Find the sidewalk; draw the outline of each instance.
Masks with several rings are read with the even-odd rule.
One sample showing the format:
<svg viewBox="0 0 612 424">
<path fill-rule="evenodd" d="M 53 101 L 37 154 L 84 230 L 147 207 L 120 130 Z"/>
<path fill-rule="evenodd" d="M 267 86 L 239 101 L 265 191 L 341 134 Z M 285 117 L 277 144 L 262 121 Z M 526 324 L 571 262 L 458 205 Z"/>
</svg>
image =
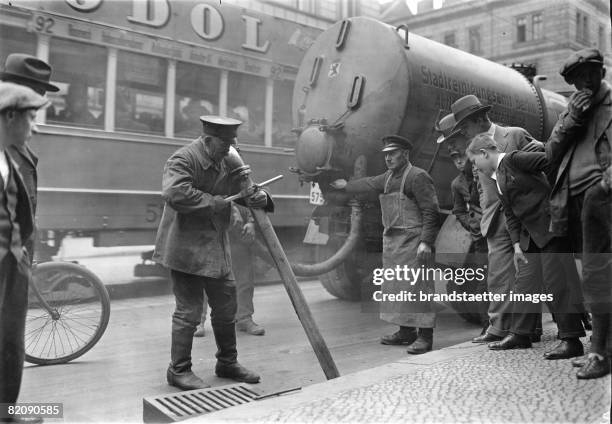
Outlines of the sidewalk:
<svg viewBox="0 0 612 424">
<path fill-rule="evenodd" d="M 610 423 L 611 376 L 595 380 L 578 380 L 569 360 L 549 361 L 542 358 L 542 353 L 556 344 L 556 330 L 552 323 L 546 329 L 541 343 L 535 343 L 532 349 L 492 352 L 485 346 L 467 342 L 419 356 L 410 356 L 403 360 L 304 388 L 299 392 L 271 398 L 187 420 L 191 422 L 287 422 L 327 423 L 332 422 L 365 423 L 377 422 L 430 423 Z"/>
</svg>

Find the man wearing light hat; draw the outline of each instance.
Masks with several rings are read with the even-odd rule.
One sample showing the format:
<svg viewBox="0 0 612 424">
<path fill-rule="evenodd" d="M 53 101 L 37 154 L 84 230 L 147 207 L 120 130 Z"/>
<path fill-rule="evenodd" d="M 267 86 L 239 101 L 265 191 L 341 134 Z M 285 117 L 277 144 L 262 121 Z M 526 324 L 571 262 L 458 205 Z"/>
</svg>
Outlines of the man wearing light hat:
<svg viewBox="0 0 612 424">
<path fill-rule="evenodd" d="M 612 251 L 609 240 L 602 246 L 601 232 L 610 227 L 611 218 L 608 213 L 608 222 L 594 227 L 584 212 L 595 208 L 589 202 L 597 202 L 597 194 L 605 167 L 599 163 L 597 152 L 610 151 L 612 140 L 612 87 L 603 79 L 606 73 L 602 53 L 593 47 L 573 52 L 561 68 L 560 73 L 568 84 L 573 84 L 577 90 L 570 96 L 567 110 L 561 114 L 546 146 L 547 159 L 555 171 L 555 180 L 551 194 L 551 229 L 556 236 L 569 237 L 572 252 L 583 252 L 583 287 L 585 302 L 592 312 L 593 320 L 592 352 L 582 368 L 578 373 L 579 378 L 597 378 L 610 373 L 610 358 L 612 347 L 605 344 L 612 345 L 612 327 L 610 309 L 612 304 L 610 282 Z"/>
<path fill-rule="evenodd" d="M 14 53 L 7 56 L 2 72 L 0 72 L 0 80 L 17 84 L 28 87 L 35 91 L 38 95 L 44 95 L 46 91 L 55 92 L 59 91 L 58 87 L 49 83 L 52 70 L 50 66 L 45 62 L 33 56 L 20 53 Z M 32 208 L 32 214 L 35 215 L 37 204 L 37 168 L 38 158 L 34 151 L 26 143 L 10 145 L 9 153 L 14 161 L 19 165 L 20 171 L 28 191 Z M 25 244 L 31 261 L 33 259 L 34 243 L 34 236 Z"/>
<path fill-rule="evenodd" d="M 30 264 L 25 245 L 32 235 L 33 229 L 33 214 L 27 189 L 18 165 L 8 154 L 8 149 L 13 145 L 23 145 L 31 136 L 37 110 L 47 105 L 48 100 L 27 87 L 7 82 L 0 82 L 0 346 L 2 353 L 0 360 L 0 404 L 15 403 L 18 397 L 22 376 L 24 357 L 24 334 L 28 300 L 28 288 L 30 276 Z"/>
<path fill-rule="evenodd" d="M 216 116 L 202 116 L 203 135 L 175 152 L 167 161 L 163 172 L 162 193 L 165 204 L 157 235 L 153 259 L 169 269 L 176 302 L 172 323 L 171 361 L 167 371 L 167 383 L 184 390 L 200 389 L 210 387 L 191 371 L 191 353 L 194 333 L 201 318 L 205 291 L 211 310 L 211 322 L 218 350 L 215 372 L 219 377 L 250 383 L 258 383 L 260 376 L 237 363 L 235 318 L 236 312 L 236 287 L 233 275 L 228 230 L 231 213 L 231 202 L 224 197 L 239 192 L 240 188 L 231 173 L 240 159 L 232 145 L 236 143 L 236 131 L 242 121 Z M 258 191 L 246 198 L 243 203 L 250 207 L 273 209 L 272 199 L 263 191 Z"/>
<path fill-rule="evenodd" d="M 383 136 L 383 150 L 388 171 L 380 175 L 348 181 L 341 179 L 333 182 L 332 187 L 344 190 L 349 193 L 362 193 L 371 192 L 379 194 L 384 229 L 383 236 L 383 267 L 388 270 L 406 266 L 415 269 L 428 265 L 432 260 L 432 250 L 440 227 L 438 201 L 432 178 L 423 169 L 413 166 L 409 161 L 409 153 L 413 144 L 407 139 L 397 135 Z M 408 345 L 408 354 L 420 354 L 430 351 L 432 347 L 436 315 L 431 302 L 392 301 L 383 299 L 380 307 L 382 320 L 399 326 L 399 330 L 393 334 L 383 336 L 380 343 L 390 345 Z M 404 291 L 417 293 L 434 293 L 433 281 L 423 280 L 415 282 L 408 282 L 399 278 L 382 282 L 382 294 L 394 295 Z"/>
<path fill-rule="evenodd" d="M 481 224 L 481 232 L 487 241 L 489 256 L 487 286 L 489 291 L 496 294 L 505 294 L 504 301 L 491 301 L 489 305 L 489 327 L 485 333 L 473 339 L 474 343 L 500 342 L 494 348 L 503 350 L 531 346 L 530 336 L 516 336 L 509 332 L 511 322 L 510 317 L 511 306 L 508 299 L 514 283 L 515 270 L 513 266 L 514 248 L 506 227 L 506 222 L 497 193 L 496 181 L 479 171 L 478 177 L 482 215 Z M 483 105 L 475 95 L 467 95 L 454 102 L 451 107 L 456 123 L 453 130 L 458 130 L 469 141 L 479 133 L 486 133 L 494 139 L 500 152 L 508 152 L 517 150 L 541 148 L 542 144 L 534 139 L 527 131 L 518 127 L 502 127 L 491 122 L 488 116 L 491 105 Z"/>
</svg>

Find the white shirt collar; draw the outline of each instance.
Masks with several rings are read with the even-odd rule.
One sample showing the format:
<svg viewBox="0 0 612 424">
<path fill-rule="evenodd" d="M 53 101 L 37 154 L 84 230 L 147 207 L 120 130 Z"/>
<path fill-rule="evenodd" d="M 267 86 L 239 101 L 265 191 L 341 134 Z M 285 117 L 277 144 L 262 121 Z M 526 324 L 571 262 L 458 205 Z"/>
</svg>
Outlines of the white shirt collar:
<svg viewBox="0 0 612 424">
<path fill-rule="evenodd" d="M 491 176 L 492 179 L 496 181 L 496 184 L 498 192 L 501 194 L 501 189 L 497 180 L 497 177 L 496 172 L 499 167 L 499 165 L 506 154 L 507 153 L 500 153 L 498 156 L 497 160 L 497 164 L 496 169 Z"/>
<path fill-rule="evenodd" d="M 491 135 L 489 136 L 493 137 L 495 132 L 496 126 L 494 123 L 491 123 L 491 125 L 487 131 L 486 134 Z"/>
</svg>

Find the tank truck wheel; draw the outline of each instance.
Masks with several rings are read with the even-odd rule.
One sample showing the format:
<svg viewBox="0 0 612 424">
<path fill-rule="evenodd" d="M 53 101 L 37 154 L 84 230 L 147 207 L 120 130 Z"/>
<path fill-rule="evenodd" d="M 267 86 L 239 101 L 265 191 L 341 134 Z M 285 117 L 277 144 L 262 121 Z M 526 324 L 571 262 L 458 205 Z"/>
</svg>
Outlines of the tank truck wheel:
<svg viewBox="0 0 612 424">
<path fill-rule="evenodd" d="M 332 295 L 340 299 L 352 301 L 358 301 L 362 299 L 362 296 L 371 297 L 371 293 L 367 292 L 367 289 L 362 291 L 362 287 L 375 289 L 371 282 L 371 273 L 373 268 L 380 265 L 372 264 L 372 258 L 380 258 L 380 253 L 374 254 L 366 254 L 363 244 L 359 243 L 355 249 L 355 252 L 340 266 L 329 272 L 319 276 L 319 278 L 324 288 Z M 316 260 L 321 261 L 328 258 L 339 249 L 343 242 L 342 238 L 330 238 L 326 246 L 317 246 L 316 253 Z"/>
</svg>

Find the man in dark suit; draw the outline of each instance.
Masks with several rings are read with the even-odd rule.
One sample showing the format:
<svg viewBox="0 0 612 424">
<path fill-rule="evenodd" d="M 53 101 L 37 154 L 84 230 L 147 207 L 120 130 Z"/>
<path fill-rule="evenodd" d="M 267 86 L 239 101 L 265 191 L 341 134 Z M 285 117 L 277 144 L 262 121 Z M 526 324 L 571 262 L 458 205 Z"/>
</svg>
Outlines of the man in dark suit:
<svg viewBox="0 0 612 424">
<path fill-rule="evenodd" d="M 44 95 L 46 91 L 56 92 L 60 90 L 58 87 L 49 83 L 52 70 L 50 66 L 45 62 L 33 56 L 19 53 L 14 53 L 7 56 L 2 72 L 0 72 L 0 80 L 25 86 L 30 88 L 40 95 Z M 34 151 L 24 142 L 20 142 L 11 145 L 8 150 L 11 157 L 18 165 L 29 195 L 33 215 L 35 216 L 37 204 L 37 168 L 38 158 Z M 34 239 L 35 233 L 25 244 L 28 252 L 30 262 L 32 261 L 34 252 Z"/>
<path fill-rule="evenodd" d="M 26 87 L 12 83 L 0 82 L 0 348 L 2 352 L 0 359 L 0 403 L 16 403 L 19 394 L 24 360 L 24 335 L 28 298 L 28 285 L 30 276 L 29 261 L 25 246 L 33 231 L 33 217 L 28 192 L 18 166 L 6 152 L 12 144 L 24 144 L 31 136 L 37 109 L 48 104 L 48 100 Z"/>
<path fill-rule="evenodd" d="M 488 248 L 488 270 L 487 287 L 490 292 L 498 294 L 509 294 L 514 282 L 514 272 L 512 264 L 514 253 L 510 236 L 506 228 L 505 216 L 500 212 L 501 203 L 498 197 L 494 180 L 479 171 L 478 180 L 482 213 L 481 226 L 481 234 L 486 237 Z M 501 127 L 491 122 L 487 114 L 491 106 L 483 105 L 477 97 L 472 95 L 468 95 L 461 98 L 451 105 L 451 110 L 457 123 L 453 130 L 458 130 L 469 140 L 481 133 L 486 133 L 494 139 L 500 152 L 507 152 L 524 149 L 533 150 L 544 148 L 541 142 L 535 141 L 531 135 L 522 128 L 514 127 Z M 510 306 L 507 300 L 501 301 L 490 301 L 489 308 L 489 327 L 485 333 L 473 339 L 473 343 L 487 343 L 501 340 L 508 334 L 510 327 Z M 535 327 L 532 332 L 537 332 Z"/>
<path fill-rule="evenodd" d="M 496 143 L 487 133 L 475 136 L 468 148 L 468 155 L 480 171 L 495 181 L 497 193 L 502 203 L 508 230 L 514 249 L 514 263 L 517 273 L 514 293 L 539 296 L 543 293 L 551 295 L 547 303 L 556 320 L 559 331 L 560 344 L 543 356 L 547 359 L 564 359 L 583 355 L 583 346 L 578 337 L 585 337 L 579 305 L 581 300 L 572 299 L 572 290 L 565 275 L 564 262 L 573 260 L 571 253 L 559 253 L 564 241 L 549 232 L 550 212 L 549 202 L 550 186 L 544 172 L 547 168 L 546 153 L 514 151 L 507 154 L 498 152 Z M 510 334 L 501 341 L 489 344 L 491 350 L 500 350 L 531 347 L 530 335 L 537 322 L 539 311 L 531 299 L 524 302 L 514 300 Z"/>
</svg>

